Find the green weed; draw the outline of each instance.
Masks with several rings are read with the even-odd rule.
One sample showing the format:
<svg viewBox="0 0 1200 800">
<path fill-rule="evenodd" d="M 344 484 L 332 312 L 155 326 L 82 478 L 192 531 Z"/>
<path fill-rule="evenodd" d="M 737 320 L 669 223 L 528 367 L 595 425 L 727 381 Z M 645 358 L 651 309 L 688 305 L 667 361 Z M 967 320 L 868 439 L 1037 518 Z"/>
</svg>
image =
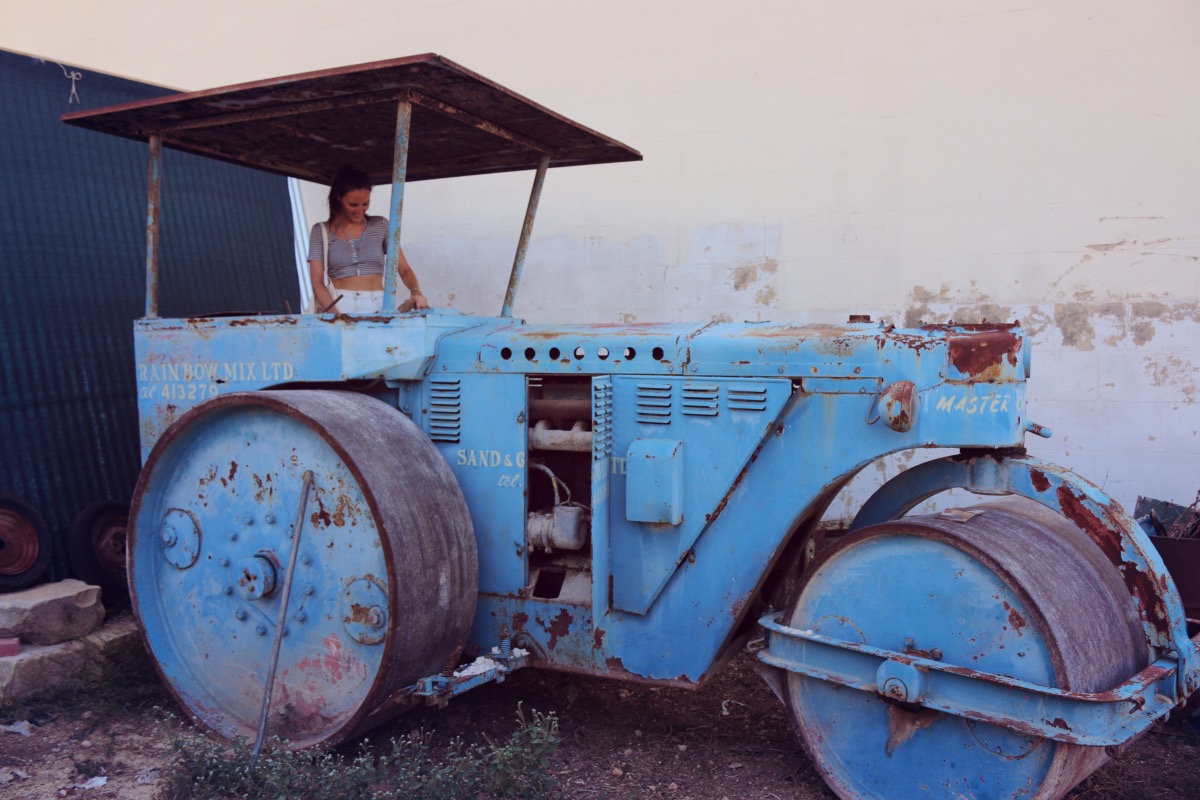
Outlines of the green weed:
<svg viewBox="0 0 1200 800">
<path fill-rule="evenodd" d="M 237 797 L 270 800 L 379 800 L 402 797 L 418 800 L 484 800 L 518 798 L 533 800 L 555 800 L 561 796 L 548 761 L 560 742 L 556 716 L 532 711 L 529 720 L 518 706 L 517 726 L 506 740 L 469 744 L 457 737 L 441 750 L 432 746 L 433 735 L 422 730 L 390 741 L 384 748 L 373 748 L 366 742 L 353 757 L 326 750 L 288 751 L 285 741 L 272 741 L 264 749 L 254 773 L 249 772 L 250 744 L 243 739 L 233 743 L 209 737 L 195 728 L 178 725 L 171 738 L 172 760 L 156 800 L 232 800 Z"/>
</svg>

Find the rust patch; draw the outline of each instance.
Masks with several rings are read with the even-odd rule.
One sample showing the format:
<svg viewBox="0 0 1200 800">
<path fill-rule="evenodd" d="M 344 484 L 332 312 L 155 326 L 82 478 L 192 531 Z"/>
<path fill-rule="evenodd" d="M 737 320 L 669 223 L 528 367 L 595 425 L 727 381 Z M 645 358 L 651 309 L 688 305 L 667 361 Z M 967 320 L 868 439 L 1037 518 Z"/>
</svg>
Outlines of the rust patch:
<svg viewBox="0 0 1200 800">
<path fill-rule="evenodd" d="M 1022 629 L 1028 626 L 1028 621 L 1015 609 L 1006 601 L 1003 604 L 1008 613 L 1009 624 L 1018 636 L 1023 636 Z"/>
<path fill-rule="evenodd" d="M 622 658 L 611 656 L 605 660 L 605 665 L 609 672 L 622 676 L 633 677 L 639 677 L 634 675 L 624 668 Z"/>
<path fill-rule="evenodd" d="M 746 476 L 750 467 L 757 459 L 765 442 L 760 442 L 751 455 L 749 460 L 745 467 L 741 470 L 726 493 L 715 509 L 709 514 L 704 515 L 706 524 L 710 524 L 716 520 L 724 510 L 732 496 Z"/>
<path fill-rule="evenodd" d="M 522 612 L 520 612 L 513 615 L 512 622 L 514 632 L 524 630 L 529 619 L 529 614 Z"/>
<path fill-rule="evenodd" d="M 1119 529 L 1115 520 L 1101 520 L 1064 484 L 1058 488 L 1057 495 L 1061 509 L 1064 515 L 1083 530 L 1097 544 L 1108 559 L 1116 566 L 1128 590 L 1137 599 L 1139 615 L 1152 626 L 1158 635 L 1168 641 L 1171 637 L 1168 614 L 1159 589 L 1149 575 L 1134 564 L 1124 560 Z"/>
<path fill-rule="evenodd" d="M 273 483 L 271 474 L 267 473 L 264 478 L 256 474 L 251 475 L 257 489 L 255 496 L 255 501 L 261 504 L 267 502 L 268 499 L 273 498 Z"/>
<path fill-rule="evenodd" d="M 240 319 L 230 319 L 227 323 L 229 327 L 246 327 L 250 326 L 269 327 L 273 327 L 281 325 L 296 325 L 298 321 L 296 317 L 292 316 L 274 316 L 267 318 L 259 318 L 255 317 Z M 193 321 L 189 319 L 189 323 Z"/>
<path fill-rule="evenodd" d="M 369 624 L 369 608 L 355 603 L 350 605 L 350 614 L 342 620 L 346 623 Z"/>
<path fill-rule="evenodd" d="M 948 339 L 948 357 L 952 365 L 961 373 L 982 381 L 998 380 L 1003 376 L 1005 365 L 1016 367 L 1022 339 L 1007 327 L 1001 330 L 983 331 L 965 335 L 951 335 Z"/>
<path fill-rule="evenodd" d="M 316 501 L 319 509 L 310 515 L 310 521 L 313 526 L 322 526 L 328 528 L 331 523 L 331 515 L 325 507 L 319 496 L 317 496 Z"/>
<path fill-rule="evenodd" d="M 1068 731 L 1072 730 L 1065 720 L 1059 717 L 1052 720 L 1047 720 L 1046 724 L 1059 729 Z"/>
<path fill-rule="evenodd" d="M 343 493 L 338 495 L 336 507 L 332 515 L 332 520 L 333 524 L 339 527 L 345 527 L 347 512 L 351 510 L 351 503 L 346 494 Z"/>
<path fill-rule="evenodd" d="M 549 624 L 541 623 L 550 636 L 548 647 L 550 650 L 554 650 L 559 638 L 569 636 L 570 628 L 574 618 L 563 608 L 550 622 Z"/>
<path fill-rule="evenodd" d="M 602 629 L 597 628 L 593 634 L 593 649 L 601 649 L 603 646 L 603 640 L 606 632 Z"/>
<path fill-rule="evenodd" d="M 238 469 L 238 464 L 234 461 L 230 461 L 230 468 L 228 474 L 228 480 L 232 482 L 234 480 L 236 473 Z"/>
<path fill-rule="evenodd" d="M 1046 492 L 1050 487 L 1050 483 L 1044 472 L 1039 469 L 1032 469 L 1030 474 L 1033 487 L 1038 493 Z"/>
</svg>

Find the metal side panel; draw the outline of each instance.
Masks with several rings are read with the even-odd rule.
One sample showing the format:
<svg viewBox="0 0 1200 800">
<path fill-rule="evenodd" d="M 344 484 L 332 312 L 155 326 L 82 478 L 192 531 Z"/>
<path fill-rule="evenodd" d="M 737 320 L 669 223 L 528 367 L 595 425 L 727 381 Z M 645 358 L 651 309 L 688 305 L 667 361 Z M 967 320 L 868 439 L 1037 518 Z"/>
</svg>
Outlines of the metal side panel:
<svg viewBox="0 0 1200 800">
<path fill-rule="evenodd" d="M 444 375 L 439 373 L 427 382 L 422 424 L 456 475 L 471 514 L 479 550 L 479 591 L 516 596 L 528 583 L 525 528 L 526 502 L 525 493 L 527 424 L 525 376 L 480 374 Z"/>
<path fill-rule="evenodd" d="M 729 493 L 792 392 L 790 379 L 679 378 L 670 376 L 632 377 L 617 376 L 614 380 L 614 455 L 616 466 L 610 501 L 610 543 L 613 608 L 644 615 L 673 573 L 677 570 L 710 520 L 719 515 Z M 682 475 L 676 486 L 679 496 L 669 517 L 680 522 L 642 522 L 629 519 L 630 477 L 647 471 L 640 462 L 632 470 L 628 461 L 629 453 L 645 462 L 646 440 L 681 444 L 668 472 Z M 634 492 L 636 505 L 647 506 L 653 498 L 643 496 L 652 482 L 647 480 Z"/>
</svg>

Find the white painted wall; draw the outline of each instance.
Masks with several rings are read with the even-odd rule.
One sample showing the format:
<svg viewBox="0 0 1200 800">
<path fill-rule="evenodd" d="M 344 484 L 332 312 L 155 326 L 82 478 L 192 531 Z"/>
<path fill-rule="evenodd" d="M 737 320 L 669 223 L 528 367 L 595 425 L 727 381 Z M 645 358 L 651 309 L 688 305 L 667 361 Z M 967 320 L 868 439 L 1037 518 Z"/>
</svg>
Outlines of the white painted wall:
<svg viewBox="0 0 1200 800">
<path fill-rule="evenodd" d="M 0 46 L 189 90 L 432 50 L 643 151 L 645 163 L 555 170 L 548 177 L 516 313 L 534 321 L 765 319 L 838 320 L 855 311 L 903 322 L 1021 318 L 1036 335 L 1032 417 L 1056 429 L 1056 438 L 1033 449 L 1096 480 L 1128 506 L 1139 493 L 1188 504 L 1200 486 L 1200 33 L 1200 5 L 1191 0 L 1069 2 L 1014 0 L 735 3 L 695 0 L 361 2 L 339 5 L 308 0 L 171 4 L 148 0 L 74 2 L 51 11 L 20 0 L 0 0 Z M 433 302 L 475 312 L 498 312 L 531 176 L 504 175 L 412 185 L 406 195 L 405 246 Z M 316 218 L 320 193 L 309 189 L 310 218 Z"/>
</svg>

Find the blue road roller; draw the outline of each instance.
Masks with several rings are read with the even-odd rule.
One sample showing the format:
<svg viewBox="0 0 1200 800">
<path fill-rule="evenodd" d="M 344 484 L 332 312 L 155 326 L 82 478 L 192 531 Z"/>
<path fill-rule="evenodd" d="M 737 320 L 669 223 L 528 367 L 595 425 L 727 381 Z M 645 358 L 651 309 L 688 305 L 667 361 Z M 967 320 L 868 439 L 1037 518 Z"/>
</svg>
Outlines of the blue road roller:
<svg viewBox="0 0 1200 800">
<path fill-rule="evenodd" d="M 67 123 L 149 143 L 145 315 L 134 323 L 142 457 L 128 536 L 129 585 L 148 649 L 165 683 L 187 713 L 224 737 L 279 735 L 297 748 L 335 744 L 381 724 L 412 705 L 436 705 L 520 669 L 542 669 L 694 691 L 748 645 L 828 785 L 842 798 L 1058 798 L 1194 692 L 1200 671 L 1178 592 L 1145 533 L 1123 508 L 1089 480 L 1026 453 L 1025 437 L 1051 435 L 1027 415 L 1030 337 L 1020 324 L 936 324 L 903 329 L 859 315 L 838 323 L 529 324 L 511 315 L 547 169 L 640 160 L 640 153 L 437 55 L 428 54 L 189 93 L 64 116 Z M 164 147 L 328 184 L 332 167 L 347 160 L 392 190 L 383 311 L 370 314 L 230 314 L 171 319 L 158 317 L 160 211 Z M 398 260 L 405 182 L 516 170 L 534 173 L 509 284 L 497 290 L 498 317 L 441 309 L 397 312 Z M 922 447 L 951 452 L 903 471 L 868 497 L 845 532 L 830 536 L 819 523 L 842 488 L 880 458 Z"/>
</svg>

